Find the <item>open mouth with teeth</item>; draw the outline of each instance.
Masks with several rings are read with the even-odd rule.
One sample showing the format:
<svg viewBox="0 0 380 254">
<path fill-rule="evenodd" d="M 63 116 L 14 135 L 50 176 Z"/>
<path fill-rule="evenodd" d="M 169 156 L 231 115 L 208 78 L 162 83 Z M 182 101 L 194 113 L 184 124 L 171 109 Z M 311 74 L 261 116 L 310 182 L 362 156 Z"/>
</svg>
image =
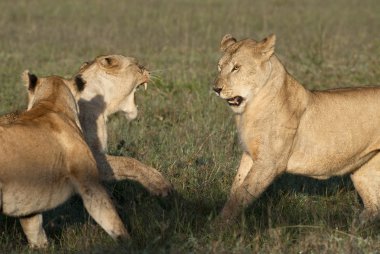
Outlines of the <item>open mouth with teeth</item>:
<svg viewBox="0 0 380 254">
<path fill-rule="evenodd" d="M 232 106 L 236 106 L 234 107 L 240 106 L 244 99 L 242 99 L 244 98 L 240 96 L 236 96 L 228 99 L 226 99 L 229 105 Z"/>
<path fill-rule="evenodd" d="M 147 82 L 143 82 L 143 83 L 138 84 L 136 88 L 139 89 L 140 87 L 144 87 L 144 90 L 147 90 L 147 87 L 148 83 Z"/>
</svg>

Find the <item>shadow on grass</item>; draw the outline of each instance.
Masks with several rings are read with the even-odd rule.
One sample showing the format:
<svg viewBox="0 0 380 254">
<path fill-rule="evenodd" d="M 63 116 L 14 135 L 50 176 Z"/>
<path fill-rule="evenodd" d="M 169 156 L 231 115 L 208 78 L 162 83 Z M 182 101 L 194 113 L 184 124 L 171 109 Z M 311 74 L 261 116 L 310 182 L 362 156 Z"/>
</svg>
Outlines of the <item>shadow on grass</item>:
<svg viewBox="0 0 380 254">
<path fill-rule="evenodd" d="M 354 188 L 349 177 L 338 177 L 323 181 L 295 175 L 284 175 L 275 181 L 261 197 L 255 201 L 245 211 L 247 231 L 252 233 L 260 231 L 265 231 L 274 225 L 309 224 L 315 224 L 320 222 L 327 223 L 338 218 L 337 223 L 343 224 L 352 217 L 354 213 L 350 207 L 344 204 L 344 199 L 341 204 L 336 206 L 337 212 L 327 208 L 325 200 L 330 200 L 331 205 L 335 204 L 334 200 L 339 193 L 351 192 Z M 157 223 L 167 223 L 163 231 L 157 231 L 153 229 L 156 233 L 145 238 L 143 232 L 135 232 L 136 228 L 132 227 L 131 230 L 143 237 L 145 240 L 138 243 L 141 247 L 148 242 L 156 241 L 154 245 L 161 243 L 163 244 L 173 238 L 180 241 L 182 236 L 186 241 L 190 235 L 201 235 L 205 233 L 210 233 L 210 225 L 222 208 L 228 196 L 223 199 L 219 198 L 214 199 L 206 192 L 192 196 L 184 196 L 180 193 L 176 193 L 170 197 L 165 199 L 155 199 L 153 207 L 159 212 L 165 213 Z M 139 212 L 147 214 L 151 213 L 152 211 L 143 210 L 146 205 L 140 204 Z M 345 206 L 346 211 L 340 212 L 339 207 Z M 160 241 L 156 239 L 158 235 L 161 235 Z M 300 198 L 300 196 L 310 198 Z M 350 216 L 345 216 L 348 212 Z M 238 229 L 241 225 L 236 225 Z M 231 230 L 236 227 L 232 226 Z M 146 198 L 143 202 L 147 202 Z"/>
<path fill-rule="evenodd" d="M 268 192 L 277 192 L 281 190 L 284 191 L 284 190 L 298 193 L 302 193 L 308 195 L 313 195 L 332 196 L 339 192 L 343 190 L 355 190 L 351 180 L 349 176 L 337 177 L 333 177 L 326 180 L 319 180 L 308 177 L 301 176 L 297 175 L 285 174 L 280 177 L 269 187 Z"/>
<path fill-rule="evenodd" d="M 264 192 L 262 196 L 252 203 L 244 212 L 245 222 L 249 231 L 253 232 L 258 231 L 262 232 L 276 226 L 309 225 L 342 226 L 346 228 L 350 228 L 352 220 L 358 216 L 358 211 L 352 204 L 356 202 L 352 198 L 352 194 L 355 189 L 349 176 L 335 177 L 325 180 L 319 180 L 302 176 L 285 174 L 280 177 Z"/>
<path fill-rule="evenodd" d="M 245 223 L 247 231 L 252 233 L 265 231 L 275 226 L 299 224 L 319 225 L 322 224 L 342 225 L 351 226 L 347 222 L 357 215 L 353 207 L 346 203 L 346 199 L 352 198 L 352 192 L 354 188 L 349 176 L 339 177 L 334 177 L 327 180 L 318 180 L 307 177 L 295 175 L 285 174 L 280 177 L 256 200 L 244 211 L 244 218 L 238 219 L 238 224 L 226 230 L 240 229 L 241 223 Z M 177 222 L 179 217 L 181 221 L 180 225 L 187 225 L 191 230 L 190 234 L 195 234 L 203 232 L 213 220 L 218 215 L 227 199 L 227 195 L 222 199 L 212 199 L 207 197 L 207 192 L 200 198 L 186 198 L 178 194 L 171 202 L 172 210 L 174 206 L 176 210 L 170 217 Z M 173 232 L 183 231 L 174 228 Z M 338 200 L 344 195 L 344 200 Z"/>
</svg>

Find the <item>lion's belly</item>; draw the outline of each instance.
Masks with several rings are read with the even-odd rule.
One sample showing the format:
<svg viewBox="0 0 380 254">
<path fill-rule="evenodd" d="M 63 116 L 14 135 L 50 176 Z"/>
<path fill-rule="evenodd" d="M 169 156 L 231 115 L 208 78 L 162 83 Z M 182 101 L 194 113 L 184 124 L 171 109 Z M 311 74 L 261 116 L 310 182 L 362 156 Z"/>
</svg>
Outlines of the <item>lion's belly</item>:
<svg viewBox="0 0 380 254">
<path fill-rule="evenodd" d="M 74 189 L 68 179 L 50 182 L 39 181 L 33 180 L 27 182 L 21 181 L 14 181 L 8 184 L 2 184 L 2 209 L 4 214 L 12 216 L 23 216 L 48 210 L 54 208 L 63 203 L 74 193 Z"/>
<path fill-rule="evenodd" d="M 360 167 L 375 155 L 380 150 L 380 132 L 376 125 L 379 123 L 380 116 L 370 120 L 360 119 L 350 121 L 352 117 L 345 115 L 323 115 L 312 112 L 313 114 L 306 115 L 304 119 L 300 123 L 298 131 L 294 140 L 293 147 L 288 161 L 287 172 L 297 174 L 324 179 L 332 176 L 343 175 L 351 172 Z M 369 120 L 373 124 L 367 124 Z"/>
<path fill-rule="evenodd" d="M 319 179 L 326 179 L 333 176 L 338 176 L 350 173 L 358 168 L 364 164 L 378 152 L 373 152 L 363 155 L 357 155 L 350 157 L 349 156 L 314 153 L 306 151 L 299 151 L 293 153 L 288 162 L 286 172 L 289 173 L 302 175 L 311 177 Z"/>
<path fill-rule="evenodd" d="M 2 155 L 0 162 L 0 177 L 1 199 L 1 205 L 3 213 L 12 216 L 21 216 L 40 212 L 54 208 L 68 199 L 72 194 L 74 190 L 69 179 L 69 173 L 66 166 L 64 153 L 58 149 L 52 149 L 60 146 L 51 139 L 50 140 L 51 147 L 47 146 L 42 146 L 36 140 L 32 139 L 23 143 L 14 141 L 0 147 L 0 152 Z"/>
<path fill-rule="evenodd" d="M 1 206 L 4 213 L 13 216 L 20 216 L 46 210 L 53 208 L 67 200 L 73 191 L 73 188 L 68 175 L 66 168 L 61 160 L 45 156 L 45 162 L 38 158 L 35 162 L 22 156 L 19 158 L 14 158 L 10 161 L 0 161 L 0 169 Z"/>
</svg>

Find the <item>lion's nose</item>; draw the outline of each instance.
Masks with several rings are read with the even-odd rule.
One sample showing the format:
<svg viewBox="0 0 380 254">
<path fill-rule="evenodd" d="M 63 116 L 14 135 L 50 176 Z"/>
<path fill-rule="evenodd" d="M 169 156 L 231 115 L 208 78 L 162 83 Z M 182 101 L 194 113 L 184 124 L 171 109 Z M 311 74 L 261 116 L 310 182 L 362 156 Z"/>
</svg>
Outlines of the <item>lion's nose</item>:
<svg viewBox="0 0 380 254">
<path fill-rule="evenodd" d="M 222 88 L 216 87 L 214 87 L 213 90 L 219 95 L 222 90 Z"/>
</svg>

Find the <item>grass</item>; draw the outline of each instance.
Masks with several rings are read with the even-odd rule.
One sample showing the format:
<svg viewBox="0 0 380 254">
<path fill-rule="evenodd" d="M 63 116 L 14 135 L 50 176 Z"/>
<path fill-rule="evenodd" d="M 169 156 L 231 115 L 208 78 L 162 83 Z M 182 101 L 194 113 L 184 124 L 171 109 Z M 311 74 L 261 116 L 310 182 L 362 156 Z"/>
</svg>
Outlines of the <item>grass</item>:
<svg viewBox="0 0 380 254">
<path fill-rule="evenodd" d="M 0 113 L 26 108 L 26 94 L 21 82 L 20 73 L 26 68 L 40 75 L 57 74 L 70 77 L 83 62 L 101 54 L 118 53 L 139 58 L 151 69 L 156 78 L 147 91 L 136 94 L 140 112 L 138 120 L 128 123 L 123 117 L 116 115 L 109 120 L 109 150 L 112 154 L 132 156 L 159 169 L 175 186 L 178 194 L 168 199 L 161 199 L 150 196 L 139 184 L 128 182 L 107 185 L 112 192 L 120 214 L 131 232 L 132 240 L 128 246 L 120 246 L 113 242 L 104 231 L 89 218 L 78 198 L 74 198 L 64 205 L 44 215 L 44 225 L 51 244 L 45 253 L 100 253 L 104 252 L 169 253 L 380 253 L 380 227 L 378 222 L 360 230 L 352 225 L 363 206 L 348 177 L 319 181 L 297 176 L 285 175 L 277 180 L 244 214 L 237 225 L 223 231 L 211 230 L 209 225 L 226 200 L 241 153 L 231 112 L 226 105 L 209 91 L 216 72 L 219 42 L 224 34 L 231 33 L 238 38 L 249 37 L 260 39 L 271 33 L 277 34 L 277 53 L 291 73 L 309 89 L 323 89 L 331 87 L 380 84 L 380 39 L 378 35 L 380 20 L 380 4 L 374 0 L 301 1 L 297 0 L 224 1 L 210 0 L 199 1 L 181 0 L 78 1 L 72 0 L 56 2 L 46 0 L 36 1 L 0 1 L 0 57 Z M 0 216 L 0 252 L 30 253 L 17 219 Z"/>
</svg>

